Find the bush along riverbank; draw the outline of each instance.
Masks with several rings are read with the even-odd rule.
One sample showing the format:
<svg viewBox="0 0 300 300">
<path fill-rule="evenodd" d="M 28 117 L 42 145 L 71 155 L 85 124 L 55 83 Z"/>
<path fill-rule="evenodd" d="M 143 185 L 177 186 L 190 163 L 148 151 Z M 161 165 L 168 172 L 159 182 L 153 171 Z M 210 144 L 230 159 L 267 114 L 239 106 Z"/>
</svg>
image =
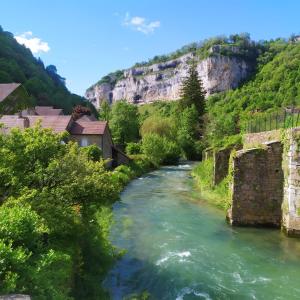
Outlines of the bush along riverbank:
<svg viewBox="0 0 300 300">
<path fill-rule="evenodd" d="M 154 167 L 150 160 L 141 155 L 133 158 L 129 166 L 121 166 L 112 171 L 106 169 L 106 163 L 96 155 L 90 155 L 94 149 L 81 148 L 75 143 L 61 143 L 67 136 L 62 134 L 58 135 L 49 130 L 36 127 L 23 130 L 13 129 L 10 134 L 0 135 L 0 252 L 2 260 L 0 264 L 0 294 L 20 293 L 32 295 L 32 299 L 68 300 L 73 299 L 104 299 L 108 297 L 101 287 L 101 281 L 120 254 L 110 243 L 108 238 L 109 230 L 112 220 L 112 204 L 118 200 L 120 192 L 129 181 Z"/>
<path fill-rule="evenodd" d="M 213 184 L 214 168 L 214 163 L 213 158 L 208 158 L 195 166 L 192 171 L 192 175 L 195 179 L 196 183 L 196 188 L 199 190 L 201 197 L 212 204 L 226 211 L 230 207 L 231 203 L 231 198 L 230 200 L 231 195 L 230 191 L 231 177 L 229 174 L 218 184 Z"/>
</svg>

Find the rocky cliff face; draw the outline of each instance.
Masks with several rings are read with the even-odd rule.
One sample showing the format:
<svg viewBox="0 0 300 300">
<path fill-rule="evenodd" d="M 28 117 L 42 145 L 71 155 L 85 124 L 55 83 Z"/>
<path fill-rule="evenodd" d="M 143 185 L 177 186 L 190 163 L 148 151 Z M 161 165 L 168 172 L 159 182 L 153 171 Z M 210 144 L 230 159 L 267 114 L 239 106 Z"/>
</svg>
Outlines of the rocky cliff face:
<svg viewBox="0 0 300 300">
<path fill-rule="evenodd" d="M 94 104 L 98 108 L 102 100 L 106 99 L 111 103 L 125 98 L 128 102 L 135 103 L 146 103 L 153 102 L 157 100 L 174 100 L 179 99 L 182 80 L 186 77 L 189 68 L 189 64 L 193 58 L 193 54 L 189 53 L 177 59 L 144 67 L 132 68 L 124 71 L 122 78 L 118 80 L 111 78 L 110 82 L 97 84 L 86 91 L 86 98 Z M 251 66 L 245 61 L 235 57 L 223 56 L 218 53 L 203 60 L 199 60 L 197 64 L 197 69 L 202 80 L 204 88 L 208 95 L 237 87 L 241 81 L 247 77 L 251 70 Z"/>
</svg>

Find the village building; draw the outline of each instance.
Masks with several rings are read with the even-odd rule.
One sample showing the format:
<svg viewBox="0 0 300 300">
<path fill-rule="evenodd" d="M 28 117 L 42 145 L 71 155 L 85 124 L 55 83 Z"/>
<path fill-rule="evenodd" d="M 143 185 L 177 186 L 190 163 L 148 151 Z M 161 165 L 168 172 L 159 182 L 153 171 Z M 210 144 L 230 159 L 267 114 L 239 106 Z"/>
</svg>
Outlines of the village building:
<svg viewBox="0 0 300 300">
<path fill-rule="evenodd" d="M 15 111 L 19 111 L 24 109 L 30 105 L 30 98 L 25 88 L 19 83 L 2 83 L 4 84 L 0 84 L 0 112 L 8 114 L 14 113 Z"/>
<path fill-rule="evenodd" d="M 75 120 L 73 116 L 69 115 L 63 115 L 63 111 L 60 109 L 56 109 L 50 106 L 36 106 L 36 107 L 24 110 L 15 115 L 4 115 L 0 117 L 0 123 L 2 126 L 0 132 L 5 133 L 9 133 L 12 128 L 27 129 L 25 128 L 33 127 L 40 123 L 41 128 L 49 128 L 58 134 L 67 131 L 70 135 L 70 140 L 76 141 L 81 147 L 88 146 L 94 144 L 98 146 L 102 151 L 103 158 L 109 160 L 109 166 L 115 167 L 120 164 L 125 164 L 129 163 L 129 158 L 114 145 L 109 128 L 108 123 L 104 121 L 99 121 L 93 116 L 84 115 Z M 0 96 L 3 86 L 4 85 L 0 84 Z"/>
</svg>

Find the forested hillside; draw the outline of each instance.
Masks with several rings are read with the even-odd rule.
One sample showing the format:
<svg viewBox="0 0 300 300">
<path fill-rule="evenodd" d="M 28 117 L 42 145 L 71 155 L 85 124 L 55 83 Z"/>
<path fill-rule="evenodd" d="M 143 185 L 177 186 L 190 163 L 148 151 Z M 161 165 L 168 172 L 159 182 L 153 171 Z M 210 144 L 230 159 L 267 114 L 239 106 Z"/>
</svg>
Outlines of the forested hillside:
<svg viewBox="0 0 300 300">
<path fill-rule="evenodd" d="M 258 64 L 256 73 L 245 83 L 237 89 L 213 95 L 208 98 L 207 107 L 208 117 L 207 138 L 217 141 L 227 136 L 239 133 L 245 125 L 246 120 L 250 119 L 264 112 L 280 110 L 284 107 L 300 106 L 300 43 L 291 39 L 288 41 L 279 39 L 265 44 L 266 50 L 258 58 Z"/>
<path fill-rule="evenodd" d="M 71 93 L 65 86 L 65 79 L 58 74 L 55 65 L 50 65 L 45 67 L 41 59 L 36 59 L 32 54 L 30 50 L 22 45 L 18 44 L 14 38 L 12 33 L 4 31 L 0 25 L 0 83 L 8 83 L 13 82 L 22 83 L 32 97 L 35 104 L 42 105 L 51 105 L 63 109 L 65 113 L 71 113 L 73 107 L 79 104 L 87 106 L 91 106 L 84 98 Z"/>
</svg>

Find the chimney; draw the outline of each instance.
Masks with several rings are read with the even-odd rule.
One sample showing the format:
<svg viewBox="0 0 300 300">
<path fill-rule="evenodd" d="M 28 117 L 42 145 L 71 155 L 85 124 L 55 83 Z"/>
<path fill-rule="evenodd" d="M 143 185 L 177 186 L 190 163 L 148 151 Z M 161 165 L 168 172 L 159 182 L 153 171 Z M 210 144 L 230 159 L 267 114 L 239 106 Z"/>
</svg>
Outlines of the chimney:
<svg viewBox="0 0 300 300">
<path fill-rule="evenodd" d="M 29 128 L 30 126 L 29 118 L 25 116 L 22 115 L 22 111 L 20 111 L 18 112 L 18 116 L 21 120 L 22 118 L 23 124 L 23 125 L 24 130 L 25 128 Z"/>
</svg>

